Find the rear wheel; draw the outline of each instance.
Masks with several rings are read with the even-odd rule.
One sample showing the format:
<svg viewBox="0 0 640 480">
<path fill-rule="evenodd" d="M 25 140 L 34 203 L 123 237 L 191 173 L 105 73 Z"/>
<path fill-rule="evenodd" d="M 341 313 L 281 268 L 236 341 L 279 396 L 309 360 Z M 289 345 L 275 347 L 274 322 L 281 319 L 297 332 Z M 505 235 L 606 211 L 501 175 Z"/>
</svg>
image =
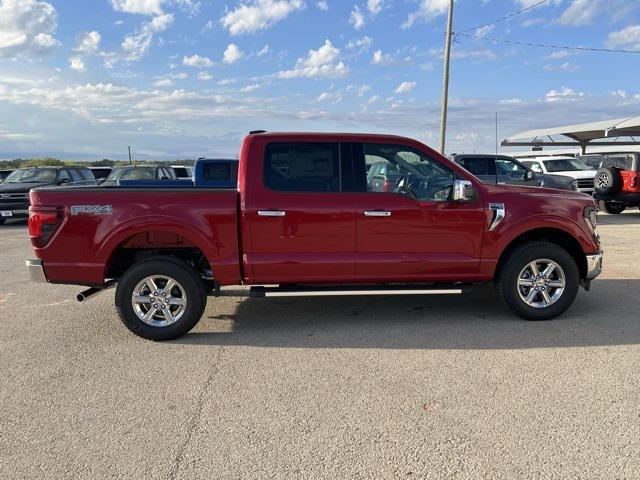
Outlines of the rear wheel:
<svg viewBox="0 0 640 480">
<path fill-rule="evenodd" d="M 566 250 L 552 243 L 541 241 L 526 243 L 519 247 L 510 254 L 498 275 L 495 286 L 501 301 L 512 311 L 521 317 L 530 320 L 545 320 L 552 319 L 562 314 L 571 306 L 578 292 L 580 277 L 578 268 L 574 259 Z"/>
<path fill-rule="evenodd" d="M 626 205 L 625 205 L 621 203 L 609 202 L 605 202 L 604 207 L 605 211 L 610 214 L 619 214 L 623 212 L 626 208 Z"/>
<path fill-rule="evenodd" d="M 123 323 L 133 333 L 143 338 L 157 341 L 174 339 L 190 331 L 199 321 L 206 305 L 206 293 L 204 284 L 196 271 L 184 262 L 170 256 L 140 261 L 127 270 L 119 281 L 116 293 L 116 307 Z"/>
<path fill-rule="evenodd" d="M 3 225 L 6 221 L 6 219 L 4 218 L 0 218 L 0 225 Z"/>
</svg>

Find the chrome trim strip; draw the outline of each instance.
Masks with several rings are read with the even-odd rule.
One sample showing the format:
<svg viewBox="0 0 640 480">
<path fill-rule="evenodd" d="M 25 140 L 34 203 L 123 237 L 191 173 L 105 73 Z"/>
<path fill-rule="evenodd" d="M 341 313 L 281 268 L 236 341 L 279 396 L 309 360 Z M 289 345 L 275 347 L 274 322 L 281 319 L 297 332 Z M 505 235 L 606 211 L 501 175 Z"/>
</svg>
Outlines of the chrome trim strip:
<svg viewBox="0 0 640 480">
<path fill-rule="evenodd" d="M 602 271 L 603 257 L 603 252 L 599 252 L 598 254 L 592 255 L 586 255 L 587 265 L 587 271 L 586 280 L 592 280 L 596 278 L 600 275 Z"/>
<path fill-rule="evenodd" d="M 42 260 L 26 260 L 26 265 L 28 269 L 31 281 L 39 283 L 46 283 L 48 282 L 45 274 Z"/>
<path fill-rule="evenodd" d="M 435 289 L 431 290 L 427 289 L 418 289 L 414 290 L 372 290 L 350 291 L 333 290 L 333 291 L 279 292 L 265 292 L 264 297 L 277 297 L 332 296 L 342 296 L 397 295 L 436 295 L 441 294 L 445 295 L 462 294 L 462 289 Z"/>
<path fill-rule="evenodd" d="M 502 203 L 490 203 L 488 208 L 494 212 L 493 219 L 489 228 L 489 231 L 494 231 L 497 227 L 502 221 L 505 217 L 506 213 L 505 205 Z"/>
</svg>

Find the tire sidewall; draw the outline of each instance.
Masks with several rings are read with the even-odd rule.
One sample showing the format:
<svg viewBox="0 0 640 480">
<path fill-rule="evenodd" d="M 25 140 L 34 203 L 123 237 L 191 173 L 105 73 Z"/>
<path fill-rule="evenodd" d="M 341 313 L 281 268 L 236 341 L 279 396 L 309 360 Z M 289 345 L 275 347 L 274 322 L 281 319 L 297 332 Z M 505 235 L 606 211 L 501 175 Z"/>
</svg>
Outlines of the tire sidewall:
<svg viewBox="0 0 640 480">
<path fill-rule="evenodd" d="M 190 266 L 179 260 L 171 258 L 162 258 L 141 261 L 129 268 L 121 278 L 118 283 L 115 296 L 116 307 L 123 323 L 133 333 L 143 338 L 156 341 L 174 339 L 187 333 L 198 323 L 206 305 L 206 294 L 204 285 L 196 272 Z M 171 277 L 181 284 L 185 291 L 188 300 L 184 313 L 178 321 L 168 327 L 155 327 L 147 324 L 138 318 L 133 308 L 131 301 L 133 291 L 140 281 L 152 275 L 162 275 Z"/>
<path fill-rule="evenodd" d="M 501 295 L 503 300 L 514 313 L 528 320 L 547 320 L 555 318 L 563 313 L 571 306 L 577 295 L 580 282 L 580 274 L 574 259 L 566 250 L 554 244 L 543 242 L 531 244 L 513 253 L 503 270 L 500 280 Z M 539 309 L 527 305 L 519 296 L 517 282 L 522 269 L 531 262 L 540 259 L 548 259 L 554 261 L 563 269 L 566 283 L 562 296 L 551 306 Z"/>
</svg>

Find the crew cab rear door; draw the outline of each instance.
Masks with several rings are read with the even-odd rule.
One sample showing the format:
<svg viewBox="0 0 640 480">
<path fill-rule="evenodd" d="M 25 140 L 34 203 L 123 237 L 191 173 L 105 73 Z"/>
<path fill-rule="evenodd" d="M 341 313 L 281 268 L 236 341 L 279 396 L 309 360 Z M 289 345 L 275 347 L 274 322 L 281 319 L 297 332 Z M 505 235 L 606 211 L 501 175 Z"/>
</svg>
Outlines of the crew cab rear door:
<svg viewBox="0 0 640 480">
<path fill-rule="evenodd" d="M 416 281 L 436 281 L 440 279 L 471 279 L 478 272 L 486 215 L 478 195 L 473 202 L 453 202 L 452 191 L 456 174 L 449 166 L 410 146 L 400 144 L 364 143 L 354 145 L 355 194 L 357 227 L 356 244 L 356 281 L 384 281 L 393 282 Z M 365 172 L 368 164 L 387 164 L 402 175 L 390 191 L 379 191 L 366 180 Z"/>
<path fill-rule="evenodd" d="M 245 275 L 250 283 L 279 283 L 348 282 L 353 279 L 355 264 L 355 207 L 352 162 L 349 145 L 337 142 L 301 141 L 290 142 L 270 141 L 265 139 L 265 143 L 251 152 L 251 186 L 244 191 L 243 221 L 251 240 L 244 239 L 245 251 Z"/>
</svg>

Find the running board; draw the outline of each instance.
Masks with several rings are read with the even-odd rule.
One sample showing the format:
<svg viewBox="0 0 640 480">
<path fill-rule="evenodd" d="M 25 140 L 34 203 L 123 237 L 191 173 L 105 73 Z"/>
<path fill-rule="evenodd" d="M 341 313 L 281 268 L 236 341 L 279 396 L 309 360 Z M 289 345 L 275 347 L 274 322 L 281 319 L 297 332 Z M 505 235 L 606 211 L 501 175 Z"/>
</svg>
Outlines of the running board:
<svg viewBox="0 0 640 480">
<path fill-rule="evenodd" d="M 276 297 L 311 297 L 334 296 L 362 296 L 417 295 L 460 295 L 470 286 L 466 284 L 456 284 L 447 286 L 419 285 L 347 286 L 306 286 L 270 287 L 258 286 L 252 287 L 248 290 L 223 290 L 217 289 L 212 292 L 213 296 L 249 297 L 255 298 Z"/>
</svg>

